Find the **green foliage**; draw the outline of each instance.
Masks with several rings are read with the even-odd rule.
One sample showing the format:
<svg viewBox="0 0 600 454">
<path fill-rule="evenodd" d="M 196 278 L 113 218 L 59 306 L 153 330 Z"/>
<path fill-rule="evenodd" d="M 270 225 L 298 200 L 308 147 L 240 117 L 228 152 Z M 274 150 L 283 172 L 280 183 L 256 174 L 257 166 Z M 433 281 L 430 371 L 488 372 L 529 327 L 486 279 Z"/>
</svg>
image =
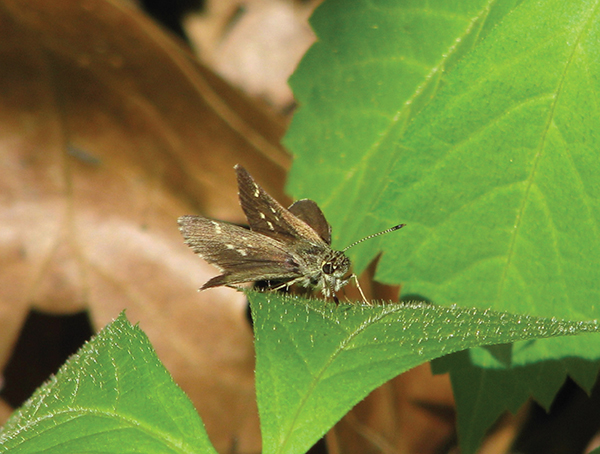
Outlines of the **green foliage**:
<svg viewBox="0 0 600 454">
<path fill-rule="evenodd" d="M 442 306 L 449 304 L 572 319 L 597 319 L 600 290 L 600 161 L 597 154 L 600 147 L 600 19 L 595 3 L 587 0 L 502 1 L 327 1 L 316 11 L 311 21 L 318 38 L 290 81 L 300 106 L 285 142 L 295 155 L 290 188 L 297 197 L 311 197 L 319 203 L 332 224 L 336 242 L 341 247 L 365 235 L 399 222 L 408 223 L 403 230 L 360 245 L 349 251 L 359 271 L 380 251 L 384 250 L 377 279 L 391 283 L 402 283 L 405 294 L 417 294 Z M 455 389 L 478 390 L 478 401 L 490 403 L 476 410 L 463 392 L 457 395 L 460 440 L 474 440 L 463 452 L 471 452 L 482 434 L 504 408 L 514 409 L 530 394 L 547 405 L 568 372 L 586 387 L 595 379 L 600 354 L 600 338 L 588 337 L 539 341 L 504 349 L 504 366 L 478 362 L 484 353 L 471 353 L 469 360 L 480 372 L 465 373 L 463 364 L 447 361 Z M 512 379 L 512 396 L 507 397 L 503 383 Z M 574 368 L 573 358 L 589 362 Z M 461 423 L 472 416 L 469 430 Z"/>
<path fill-rule="evenodd" d="M 475 309 L 447 308 L 425 304 L 387 305 L 371 307 L 327 303 L 256 293 L 250 295 L 255 323 L 257 362 L 256 384 L 265 453 L 303 453 L 338 420 L 373 389 L 387 380 L 425 361 L 474 346 L 542 337 L 569 335 L 600 331 L 598 322 L 574 322 L 515 315 Z M 92 452 L 115 453 L 214 453 L 203 426 L 191 403 L 175 384 L 156 356 L 145 335 L 122 316 L 108 326 L 66 363 L 52 380 L 40 388 L 28 402 L 12 416 L 0 433 L 0 452 L 23 453 L 73 453 Z"/>
<path fill-rule="evenodd" d="M 598 322 L 568 322 L 485 310 L 435 306 L 423 303 L 407 304 L 390 304 L 372 307 L 353 305 L 342 305 L 297 299 L 285 299 L 273 294 L 252 294 L 251 298 L 255 330 L 257 362 L 256 371 L 256 384 L 263 439 L 263 453 L 303 453 L 334 425 L 347 412 L 374 389 L 388 380 L 426 361 L 475 346 L 507 343 L 522 340 L 598 331 Z M 592 336 L 577 336 L 584 339 Z"/>
<path fill-rule="evenodd" d="M 461 449 L 465 452 L 475 452 L 480 444 L 483 431 L 494 423 L 497 415 L 506 410 L 515 413 L 526 399 L 530 398 L 530 393 L 535 390 L 536 399 L 548 410 L 554 396 L 563 383 L 565 370 L 569 370 L 571 376 L 585 388 L 589 390 L 593 384 L 597 371 L 597 365 L 581 359 L 573 358 L 559 361 L 549 360 L 524 366 L 515 364 L 510 368 L 502 367 L 486 349 L 468 350 L 434 361 L 434 371 L 441 372 L 451 370 L 452 385 L 455 398 L 462 406 L 457 418 L 461 431 Z M 534 343 L 518 343 L 515 347 L 526 348 Z M 482 361 L 483 365 L 479 368 L 472 363 Z M 580 337 L 583 342 L 590 341 L 590 337 Z"/>
<path fill-rule="evenodd" d="M 122 315 L 79 350 L 49 382 L 42 386 L 10 419 L 0 432 L 0 453 L 22 454 L 37 453 L 56 454 L 83 453 L 216 453 L 209 441 L 199 416 L 191 403 L 159 361 L 145 334 L 137 327 L 132 326 Z"/>
</svg>

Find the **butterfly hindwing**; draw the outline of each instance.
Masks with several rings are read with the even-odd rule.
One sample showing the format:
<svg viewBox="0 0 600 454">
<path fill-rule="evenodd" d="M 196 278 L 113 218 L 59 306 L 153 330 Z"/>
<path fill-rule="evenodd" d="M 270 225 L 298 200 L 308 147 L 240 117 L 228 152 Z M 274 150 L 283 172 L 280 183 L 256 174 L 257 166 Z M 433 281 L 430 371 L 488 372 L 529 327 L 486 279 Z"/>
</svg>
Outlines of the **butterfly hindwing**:
<svg viewBox="0 0 600 454">
<path fill-rule="evenodd" d="M 331 227 L 320 208 L 318 207 L 317 203 L 309 199 L 301 199 L 292 204 L 288 209 L 288 211 L 309 225 L 321 238 L 327 245 L 331 245 Z"/>
</svg>

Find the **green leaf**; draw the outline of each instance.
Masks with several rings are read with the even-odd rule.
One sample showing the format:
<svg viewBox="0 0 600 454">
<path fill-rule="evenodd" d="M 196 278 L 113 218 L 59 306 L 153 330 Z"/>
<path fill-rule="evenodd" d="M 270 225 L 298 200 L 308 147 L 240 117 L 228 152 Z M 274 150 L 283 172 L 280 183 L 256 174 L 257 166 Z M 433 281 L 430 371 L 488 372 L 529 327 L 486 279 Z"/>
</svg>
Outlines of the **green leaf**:
<svg viewBox="0 0 600 454">
<path fill-rule="evenodd" d="M 271 293 L 261 294 L 251 293 L 250 298 L 253 314 L 257 354 L 256 373 L 257 398 L 261 421 L 264 453 L 303 453 L 369 392 L 393 377 L 426 361 L 454 352 L 481 345 L 499 344 L 528 339 L 595 332 L 600 328 L 599 322 L 574 322 L 517 315 L 486 310 L 434 306 L 423 303 L 374 306 L 342 305 L 291 298 L 281 298 Z"/>
<path fill-rule="evenodd" d="M 359 1 L 328 0 L 319 7 L 310 21 L 319 39 L 306 54 L 290 81 L 300 108 L 295 114 L 285 142 L 295 155 L 290 187 L 295 194 L 317 200 L 336 224 L 344 226 L 342 246 L 371 232 L 372 224 L 393 225 L 399 221 L 394 210 L 389 213 L 375 213 L 377 217 L 373 219 L 370 201 L 385 194 L 383 190 L 388 184 L 389 166 L 402 150 L 396 139 L 401 137 L 410 121 L 438 91 L 443 82 L 445 73 L 453 67 L 457 59 L 478 42 L 503 15 L 508 2 L 434 0 L 426 3 L 418 1 Z"/>
<path fill-rule="evenodd" d="M 377 280 L 402 284 L 404 293 L 416 294 L 442 305 L 453 304 L 571 319 L 598 318 L 600 295 L 600 161 L 597 154 L 600 147 L 600 11 L 595 2 L 586 0 L 419 2 L 403 1 L 347 2 L 328 0 L 315 13 L 311 21 L 319 39 L 301 63 L 291 82 L 300 107 L 285 141 L 296 157 L 290 186 L 294 195 L 316 199 L 333 225 L 335 243 L 342 247 L 361 237 L 400 222 L 408 224 L 402 231 L 363 243 L 349 251 L 359 271 L 383 248 Z M 477 399 L 491 404 L 482 406 L 474 419 L 476 432 L 485 430 L 484 422 L 495 418 L 509 400 L 512 408 L 530 394 L 546 404 L 567 374 L 578 375 L 580 384 L 593 381 L 600 356 L 599 338 L 540 340 L 509 352 L 513 371 L 507 371 L 499 381 L 489 378 L 494 374 L 460 374 L 452 379 L 456 389 L 477 390 Z M 460 422 L 475 414 L 461 392 L 457 399 Z M 565 358 L 587 359 L 586 367 L 576 367 Z M 529 366 L 543 360 L 557 362 L 563 366 Z M 535 381 L 536 370 L 545 367 L 545 381 Z M 511 397 L 507 397 L 503 383 L 512 378 Z M 532 375 L 513 368 L 529 367 Z"/>
<path fill-rule="evenodd" d="M 106 327 L 71 358 L 50 381 L 38 389 L 35 393 L 9 420 L 0 433 L 0 452 L 60 454 L 92 452 L 113 453 L 216 453 L 209 440 L 199 417 L 192 404 L 159 361 L 145 334 L 137 327 L 132 326 L 123 315 Z"/>
<path fill-rule="evenodd" d="M 380 227 L 408 222 L 406 229 L 380 239 L 386 246 L 380 277 L 389 282 L 404 282 L 406 292 L 421 294 L 434 301 L 514 310 L 561 316 L 573 314 L 573 304 L 583 319 L 599 312 L 593 305 L 600 297 L 600 228 L 600 167 L 596 151 L 600 145 L 600 107 L 593 100 L 600 90 L 600 66 L 596 55 L 600 47 L 598 13 L 586 2 L 541 1 L 522 2 L 444 76 L 443 85 L 426 107 L 400 126 L 397 120 L 407 108 L 406 104 L 443 66 L 443 57 L 457 40 L 464 39 L 487 12 L 487 3 L 467 14 L 452 2 L 439 2 L 420 8 L 393 1 L 377 9 L 358 2 L 341 7 L 336 1 L 324 3 L 312 20 L 321 41 L 306 56 L 292 82 L 302 107 L 296 115 L 286 141 L 296 155 L 292 183 L 294 193 L 318 200 L 335 226 L 343 226 L 343 245 Z M 434 24 L 421 45 L 423 59 L 437 52 L 439 60 L 428 65 L 407 52 L 417 45 L 397 43 L 420 34 L 409 27 L 416 15 L 426 19 L 454 17 L 463 27 Z M 362 266 L 373 257 L 379 244 L 374 239 L 352 251 Z M 387 54 L 381 55 L 380 44 L 395 42 Z M 419 77 L 409 74 L 407 67 L 423 67 Z M 386 67 L 395 63 L 395 71 L 385 72 Z"/>
<path fill-rule="evenodd" d="M 454 302 L 550 316 L 591 318 L 599 314 L 595 307 L 600 295 L 598 258 L 600 254 L 600 168 L 595 150 L 600 138 L 594 130 L 600 125 L 599 110 L 583 99 L 598 93 L 600 80 L 589 79 L 586 74 L 595 72 L 598 61 L 589 61 L 587 46 L 598 46 L 595 14 L 584 2 L 545 1 L 541 7 L 539 2 L 525 2 L 507 16 L 448 78 L 446 88 L 411 125 L 401 145 L 407 152 L 399 153 L 389 174 L 395 184 L 391 195 L 398 209 L 396 215 L 414 226 L 414 233 L 403 240 L 405 260 L 392 264 L 384 257 L 382 266 L 388 279 L 406 279 L 406 291 L 422 294 L 439 303 Z M 379 212 L 389 208 L 389 196 L 381 195 Z"/>
<path fill-rule="evenodd" d="M 589 392 L 594 381 L 588 379 L 598 374 L 598 363 L 576 358 L 557 360 L 549 360 L 532 364 L 513 364 L 510 369 L 500 364 L 482 349 L 472 349 L 441 358 L 432 363 L 433 373 L 441 373 L 451 370 L 451 378 L 455 399 L 462 406 L 457 414 L 461 452 L 476 452 L 487 430 L 494 422 L 498 414 L 508 410 L 514 414 L 533 393 L 537 401 L 548 410 L 555 394 L 563 384 L 566 377 L 566 369 L 578 381 L 576 377 L 581 376 L 585 380 L 578 383 Z M 590 336 L 577 336 L 563 340 L 570 341 L 590 341 Z M 523 348 L 532 347 L 532 342 L 515 344 Z"/>
</svg>

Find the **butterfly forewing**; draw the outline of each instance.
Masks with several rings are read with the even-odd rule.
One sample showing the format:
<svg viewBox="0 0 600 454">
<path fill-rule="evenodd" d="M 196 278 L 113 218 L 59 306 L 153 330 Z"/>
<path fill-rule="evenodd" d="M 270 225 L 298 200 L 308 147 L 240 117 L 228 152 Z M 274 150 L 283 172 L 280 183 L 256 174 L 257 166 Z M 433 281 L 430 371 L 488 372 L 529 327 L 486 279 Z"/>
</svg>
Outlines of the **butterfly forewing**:
<svg viewBox="0 0 600 454">
<path fill-rule="evenodd" d="M 324 241 L 319 234 L 305 222 L 299 219 L 287 210 L 260 187 L 243 167 L 236 164 L 235 168 L 237 176 L 240 201 L 243 210 L 247 217 L 251 230 L 288 244 L 292 241 L 310 242 L 316 244 L 320 244 Z"/>
<path fill-rule="evenodd" d="M 238 226 L 205 218 L 201 216 L 186 215 L 179 218 L 180 229 L 185 239 L 185 243 L 191 247 L 193 251 L 210 263 L 218 267 L 224 273 L 204 284 L 203 289 L 221 285 L 242 283 L 256 280 L 259 274 L 263 280 L 276 279 L 286 280 L 293 279 L 299 276 L 299 266 L 293 255 L 286 251 L 278 241 L 260 234 Z"/>
</svg>

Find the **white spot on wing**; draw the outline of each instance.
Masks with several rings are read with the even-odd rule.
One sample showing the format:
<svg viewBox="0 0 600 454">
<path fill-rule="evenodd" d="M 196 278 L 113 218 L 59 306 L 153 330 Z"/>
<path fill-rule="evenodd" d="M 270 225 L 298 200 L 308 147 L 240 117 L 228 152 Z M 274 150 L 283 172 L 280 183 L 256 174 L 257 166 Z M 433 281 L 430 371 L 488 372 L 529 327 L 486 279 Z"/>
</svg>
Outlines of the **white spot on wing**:
<svg viewBox="0 0 600 454">
<path fill-rule="evenodd" d="M 258 185 L 255 183 L 253 183 L 255 189 L 254 194 L 254 196 L 258 198 L 260 195 L 260 191 Z"/>
<path fill-rule="evenodd" d="M 267 221 L 266 220 L 267 224 L 271 230 L 274 230 L 274 226 L 273 225 L 270 221 Z"/>
<path fill-rule="evenodd" d="M 265 219 L 266 217 L 264 213 L 260 212 L 259 213 L 259 217 L 260 215 L 261 219 Z"/>
<path fill-rule="evenodd" d="M 226 248 L 230 250 L 234 250 L 243 256 L 247 256 L 248 255 L 247 250 L 243 249 L 236 249 L 236 247 L 234 245 L 230 244 L 225 244 Z M 251 247 L 251 245 L 247 245 L 250 247 Z"/>
<path fill-rule="evenodd" d="M 215 233 L 217 234 L 221 234 L 222 232 L 221 226 L 216 222 L 215 221 L 211 221 L 215 229 Z"/>
</svg>

